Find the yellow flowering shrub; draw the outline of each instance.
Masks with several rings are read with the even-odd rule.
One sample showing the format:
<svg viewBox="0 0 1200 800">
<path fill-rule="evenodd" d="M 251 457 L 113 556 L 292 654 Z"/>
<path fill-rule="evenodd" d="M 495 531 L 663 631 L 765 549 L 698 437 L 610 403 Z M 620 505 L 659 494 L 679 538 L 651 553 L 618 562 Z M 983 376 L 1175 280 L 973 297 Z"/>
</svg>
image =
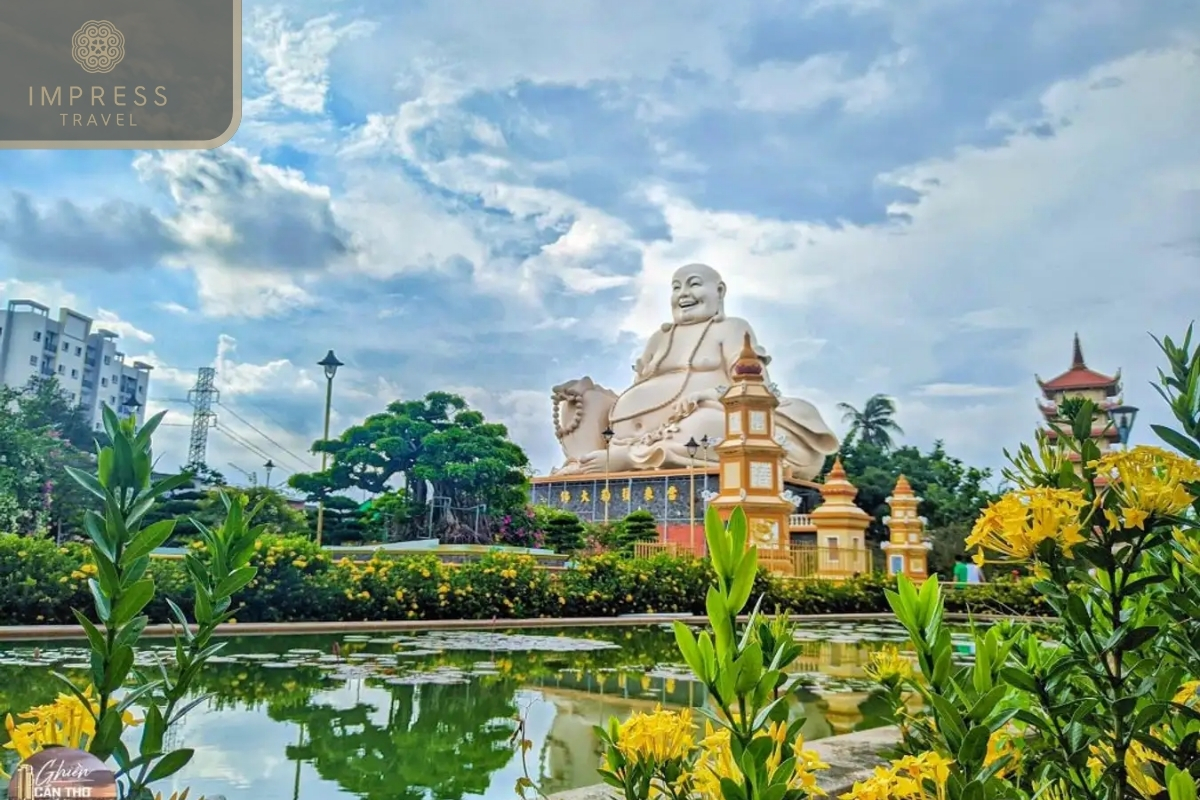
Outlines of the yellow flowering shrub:
<svg viewBox="0 0 1200 800">
<path fill-rule="evenodd" d="M 1167 445 L 1107 449 L 1092 434 L 1104 411 L 1088 400 L 1071 399 L 1061 404 L 1058 437 L 1039 436 L 1036 448 L 1023 446 L 1004 475 L 1016 487 L 981 513 L 968 540 L 979 562 L 1022 563 L 1036 575 L 1035 588 L 1059 619 L 1052 632 L 1027 624 L 1007 623 L 974 632 L 974 663 L 960 666 L 944 620 L 945 602 L 935 578 L 918 588 L 903 577 L 887 598 L 911 638 L 919 674 L 907 676 L 894 655 L 884 655 L 868 670 L 891 700 L 902 734 L 901 757 L 844 796 L 849 800 L 907 797 L 1085 800 L 1195 800 L 1200 770 L 1200 528 L 1200 347 L 1193 349 L 1190 330 L 1181 345 L 1166 339 L 1160 344 L 1170 366 L 1161 375 L 1161 391 L 1181 427 L 1151 426 Z M 909 714 L 901 700 L 904 692 L 915 692 L 925 703 L 921 714 Z M 923 762 L 935 772 L 919 774 Z"/>
</svg>

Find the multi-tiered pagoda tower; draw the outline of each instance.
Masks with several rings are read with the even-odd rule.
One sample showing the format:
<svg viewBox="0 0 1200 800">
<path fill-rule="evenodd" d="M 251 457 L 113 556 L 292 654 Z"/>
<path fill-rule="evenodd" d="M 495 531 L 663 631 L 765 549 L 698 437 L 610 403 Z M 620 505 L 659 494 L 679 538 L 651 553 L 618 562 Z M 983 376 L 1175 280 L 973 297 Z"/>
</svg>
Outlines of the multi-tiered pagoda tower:
<svg viewBox="0 0 1200 800">
<path fill-rule="evenodd" d="M 1053 423 L 1057 422 L 1061 404 L 1065 399 L 1077 397 L 1091 400 L 1097 407 L 1091 435 L 1096 438 L 1102 451 L 1107 451 L 1121 439 L 1116 427 L 1110 423 L 1108 411 L 1121 405 L 1120 395 L 1122 391 L 1120 369 L 1112 377 L 1090 369 L 1085 362 L 1078 333 L 1074 338 L 1072 363 L 1069 370 L 1047 381 L 1035 376 L 1045 400 L 1038 405 L 1045 419 L 1048 434 L 1052 440 L 1058 436 Z"/>
</svg>

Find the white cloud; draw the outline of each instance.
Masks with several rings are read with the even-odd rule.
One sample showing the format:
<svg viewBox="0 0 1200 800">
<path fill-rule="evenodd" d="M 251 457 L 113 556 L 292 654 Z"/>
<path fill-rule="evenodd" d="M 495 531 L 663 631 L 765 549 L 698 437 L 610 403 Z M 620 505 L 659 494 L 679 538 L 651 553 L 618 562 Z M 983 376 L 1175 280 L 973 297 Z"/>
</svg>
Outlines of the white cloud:
<svg viewBox="0 0 1200 800">
<path fill-rule="evenodd" d="M 94 320 L 94 327 L 110 330 L 122 338 L 129 339 L 144 343 L 153 343 L 155 339 L 154 335 L 138 328 L 133 324 L 123 320 L 114 312 L 98 307 Z"/>
<path fill-rule="evenodd" d="M 54 309 L 65 308 L 81 309 L 83 304 L 79 296 L 65 288 L 61 282 L 33 282 L 10 278 L 0 280 L 0 296 L 7 301 L 18 300 L 31 300 Z"/>
<path fill-rule="evenodd" d="M 330 14 L 309 20 L 297 29 L 292 27 L 280 8 L 267 11 L 259 10 L 252 18 L 246 42 L 265 64 L 262 78 L 271 93 L 266 96 L 267 102 L 312 115 L 324 113 L 329 90 L 328 68 L 331 53 L 342 42 L 371 33 L 375 28 L 370 22 L 358 20 L 336 27 L 337 15 Z M 266 112 L 261 105 L 252 110 L 257 116 Z"/>
<path fill-rule="evenodd" d="M 701 209 L 666 189 L 651 192 L 671 227 L 671 239 L 646 245 L 637 303 L 625 314 L 622 328 L 644 334 L 665 318 L 666 277 L 676 265 L 701 260 L 725 272 L 733 314 L 744 300 L 785 296 L 778 312 L 753 319 L 767 348 L 774 349 L 806 314 L 819 314 L 830 328 L 816 332 L 832 344 L 816 363 L 775 376 L 786 392 L 801 379 L 849 400 L 880 391 L 905 399 L 899 422 L 917 440 L 941 438 L 975 458 L 995 463 L 1000 443 L 1027 438 L 1037 420 L 1032 403 L 946 373 L 949 353 L 970 359 L 957 343 L 964 327 L 1019 335 L 1011 346 L 979 356 L 994 359 L 1001 355 L 1027 372 L 1029 397 L 1034 395 L 1033 373 L 1054 374 L 1068 367 L 1071 336 L 1078 329 L 1102 370 L 1124 365 L 1129 396 L 1153 402 L 1145 387 L 1158 357 L 1144 330 L 1180 332 L 1197 313 L 1190 299 L 1200 287 L 1196 253 L 1168 244 L 1197 239 L 1200 221 L 1194 214 L 1200 181 L 1200 55 L 1190 47 L 1137 54 L 1050 87 L 1041 97 L 1045 119 L 1059 123 L 1053 137 L 1016 133 L 994 148 L 963 148 L 952 157 L 919 163 L 882 177 L 884 181 L 919 191 L 917 199 L 895 206 L 908 221 L 834 227 Z M 955 396 L 976 400 L 953 415 L 916 399 Z"/>
<path fill-rule="evenodd" d="M 1010 395 L 1014 391 L 1013 387 L 1008 387 L 955 383 L 933 383 L 917 387 L 911 394 L 916 397 L 943 398 L 976 398 L 1000 395 Z"/>
<path fill-rule="evenodd" d="M 825 53 L 813 56 L 799 63 L 775 61 L 764 63 L 736 78 L 737 102 L 739 107 L 756 112 L 798 112 L 811 110 L 831 102 L 838 103 L 846 111 L 852 113 L 874 112 L 901 101 L 907 95 L 896 76 L 911 58 L 908 52 L 901 50 L 877 60 L 860 74 L 849 73 L 846 65 L 847 55 Z"/>
</svg>

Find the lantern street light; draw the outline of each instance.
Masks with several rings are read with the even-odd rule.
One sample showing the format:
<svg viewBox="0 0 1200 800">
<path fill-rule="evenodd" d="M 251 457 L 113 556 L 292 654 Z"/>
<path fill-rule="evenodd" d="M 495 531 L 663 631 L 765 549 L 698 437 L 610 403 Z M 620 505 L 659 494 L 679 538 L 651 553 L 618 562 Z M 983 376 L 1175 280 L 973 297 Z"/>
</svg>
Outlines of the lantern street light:
<svg viewBox="0 0 1200 800">
<path fill-rule="evenodd" d="M 270 489 L 270 478 L 271 472 L 275 467 L 275 466 L 272 460 L 268 459 L 263 466 L 265 473 L 265 488 Z"/>
<path fill-rule="evenodd" d="M 692 554 L 696 556 L 695 515 L 695 499 L 696 495 L 694 470 L 695 466 L 695 457 L 701 446 L 692 436 L 685 445 L 689 458 L 689 523 L 690 545 Z"/>
<path fill-rule="evenodd" d="M 339 368 L 344 365 L 335 355 L 333 350 L 329 350 L 324 358 L 316 363 L 323 368 L 327 382 L 324 413 L 323 442 L 328 443 L 331 412 L 332 390 L 333 380 Z M 316 544 L 321 547 L 323 533 L 324 513 L 324 498 L 322 497 L 318 503 L 316 534 Z M 321 472 L 326 471 L 328 452 L 323 450 L 321 456 Z"/>
<path fill-rule="evenodd" d="M 1108 409 L 1107 413 L 1111 423 L 1116 429 L 1120 443 L 1123 447 L 1127 447 L 1133 425 L 1139 411 L 1136 407 L 1125 405 L 1119 405 Z"/>
<path fill-rule="evenodd" d="M 610 458 L 610 447 L 611 441 L 615 434 L 609 424 L 602 432 L 602 436 L 605 442 L 605 475 L 604 500 L 604 521 L 606 525 L 609 521 L 609 507 L 611 498 L 609 472 Z"/>
</svg>

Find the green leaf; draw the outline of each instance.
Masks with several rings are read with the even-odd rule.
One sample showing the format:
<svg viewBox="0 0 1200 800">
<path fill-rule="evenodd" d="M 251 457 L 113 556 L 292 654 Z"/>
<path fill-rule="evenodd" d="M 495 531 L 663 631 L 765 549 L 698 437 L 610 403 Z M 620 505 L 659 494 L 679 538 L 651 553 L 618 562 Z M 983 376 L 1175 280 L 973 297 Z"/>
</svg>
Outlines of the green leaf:
<svg viewBox="0 0 1200 800">
<path fill-rule="evenodd" d="M 144 556 L 147 556 L 160 547 L 169 539 L 175 529 L 176 519 L 167 519 L 151 524 L 137 533 L 122 554 L 121 562 L 124 565 Z"/>
<path fill-rule="evenodd" d="M 110 600 L 108 596 L 102 591 L 98 581 L 94 578 L 88 579 L 88 585 L 94 601 L 99 621 L 103 624 L 108 625 L 111 618 L 112 612 Z"/>
<path fill-rule="evenodd" d="M 166 725 L 161 710 L 155 705 L 151 705 L 148 709 L 145 717 L 139 751 L 140 755 L 145 757 L 158 755 L 162 753 Z"/>
<path fill-rule="evenodd" d="M 194 749 L 182 748 L 166 754 L 152 767 L 145 782 L 149 784 L 167 778 L 176 773 L 189 763 L 194 753 Z"/>
<path fill-rule="evenodd" d="M 729 556 L 729 561 L 731 568 L 734 561 L 746 547 L 748 527 L 747 517 L 742 507 L 738 506 L 731 511 L 728 527 L 728 537 L 730 545 Z"/>
<path fill-rule="evenodd" d="M 970 774 L 982 767 L 982 763 L 987 753 L 990 731 L 986 726 L 977 725 L 968 731 L 958 752 L 957 761 L 966 773 Z"/>
<path fill-rule="evenodd" d="M 114 626 L 123 625 L 141 612 L 154 596 L 155 589 L 153 579 L 145 578 L 131 585 L 120 598 L 109 623 Z"/>
<path fill-rule="evenodd" d="M 704 675 L 703 664 L 695 637 L 691 629 L 682 622 L 676 621 L 673 625 L 676 642 L 682 656 L 687 664 L 702 682 L 706 682 L 708 676 Z"/>
<path fill-rule="evenodd" d="M 197 623 L 202 626 L 212 622 L 213 616 L 213 606 L 206 587 L 202 585 L 195 585 L 194 613 L 195 617 Z"/>
<path fill-rule="evenodd" d="M 151 442 L 151 438 L 165 417 L 167 412 L 163 411 L 156 414 L 152 417 L 144 424 L 135 437 L 133 443 L 134 449 L 144 452 L 148 450 Z"/>
<path fill-rule="evenodd" d="M 1163 425 L 1151 424 L 1151 428 L 1162 440 L 1185 456 L 1195 460 L 1200 460 L 1200 444 L 1172 429 Z"/>
<path fill-rule="evenodd" d="M 108 649 L 107 642 L 104 636 L 94 624 L 81 612 L 76 609 L 72 609 L 73 614 L 85 632 L 92 650 L 99 653 L 103 656 L 107 654 Z"/>
<path fill-rule="evenodd" d="M 742 611 L 746 605 L 753 589 L 754 580 L 757 574 L 757 549 L 752 547 L 743 552 L 735 570 L 734 576 L 729 589 L 728 607 L 731 613 L 736 614 Z"/>
<path fill-rule="evenodd" d="M 128 646 L 115 647 L 106 664 L 102 685 L 98 689 L 110 693 L 122 687 L 133 665 L 134 657 L 133 649 Z"/>
<path fill-rule="evenodd" d="M 709 586 L 706 598 L 706 609 L 715 639 L 716 650 L 718 654 L 732 653 L 733 648 L 733 631 L 730 610 L 727 606 L 723 594 L 714 586 Z"/>
<path fill-rule="evenodd" d="M 109 496 L 105 488 L 96 477 L 91 474 L 75 468 L 68 466 L 64 468 L 68 475 L 77 483 L 86 490 L 101 500 L 108 500 Z"/>
<path fill-rule="evenodd" d="M 96 734 L 89 744 L 88 751 L 101 760 L 105 760 L 109 757 L 120 742 L 120 738 L 124 728 L 121 716 L 113 707 L 101 712 Z"/>
<path fill-rule="evenodd" d="M 229 575 L 221 581 L 214 593 L 216 597 L 230 597 L 250 582 L 255 576 L 258 568 L 250 566 L 246 566 L 235 570 Z"/>
<path fill-rule="evenodd" d="M 1189 773 L 1181 770 L 1170 776 L 1168 787 L 1169 800 L 1197 800 L 1197 785 L 1195 781 Z"/>
</svg>

